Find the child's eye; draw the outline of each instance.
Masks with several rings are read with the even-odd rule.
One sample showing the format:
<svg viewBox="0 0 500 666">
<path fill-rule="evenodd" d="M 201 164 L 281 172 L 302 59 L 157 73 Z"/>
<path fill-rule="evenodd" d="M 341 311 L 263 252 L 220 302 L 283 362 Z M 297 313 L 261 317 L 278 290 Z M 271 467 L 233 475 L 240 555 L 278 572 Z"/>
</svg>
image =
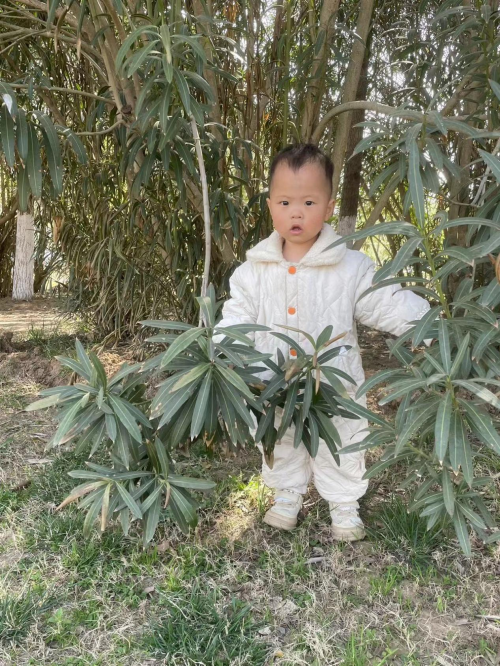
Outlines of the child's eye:
<svg viewBox="0 0 500 666">
<path fill-rule="evenodd" d="M 281 201 L 280 203 L 286 206 L 288 205 L 288 201 Z"/>
<path fill-rule="evenodd" d="M 306 205 L 309 206 L 313 205 L 315 203 L 312 201 L 306 201 Z"/>
</svg>

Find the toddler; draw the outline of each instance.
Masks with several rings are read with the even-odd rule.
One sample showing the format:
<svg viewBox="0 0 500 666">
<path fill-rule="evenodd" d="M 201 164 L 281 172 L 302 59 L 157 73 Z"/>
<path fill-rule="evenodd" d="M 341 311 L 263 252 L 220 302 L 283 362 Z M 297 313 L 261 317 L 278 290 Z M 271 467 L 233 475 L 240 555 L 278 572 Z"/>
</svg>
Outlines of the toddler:
<svg viewBox="0 0 500 666">
<path fill-rule="evenodd" d="M 399 285 L 383 287 L 358 301 L 359 296 L 371 286 L 375 268 L 371 259 L 361 252 L 347 249 L 345 244 L 323 251 L 339 237 L 327 222 L 333 213 L 335 201 L 331 199 L 333 167 L 331 160 L 314 144 L 298 144 L 286 148 L 275 157 L 270 168 L 268 204 L 274 227 L 273 233 L 247 252 L 247 260 L 235 270 L 230 280 L 230 297 L 224 305 L 221 326 L 243 323 L 257 323 L 285 333 L 297 341 L 310 354 L 313 348 L 302 335 L 278 327 L 284 325 L 303 330 L 316 338 L 327 325 L 333 326 L 332 337 L 345 332 L 340 344 L 351 346 L 329 362 L 351 376 L 358 386 L 364 381 L 360 351 L 357 343 L 356 322 L 383 331 L 399 335 L 407 330 L 409 322 L 421 318 L 429 308 L 427 301 L 410 291 L 402 291 Z M 311 458 L 303 444 L 293 448 L 294 430 L 290 427 L 275 449 L 272 470 L 263 459 L 263 481 L 275 490 L 274 503 L 263 518 L 267 524 L 287 530 L 294 529 L 309 482 L 312 478 L 320 495 L 329 502 L 333 537 L 339 540 L 353 541 L 364 537 L 364 526 L 358 514 L 358 500 L 366 491 L 364 452 L 340 455 L 340 466 L 336 463 L 325 442 L 321 440 L 316 458 Z M 333 421 L 345 446 L 362 440 L 366 436 L 367 420 L 334 417 Z M 295 357 L 296 351 L 270 333 L 258 331 L 253 334 L 256 350 L 275 355 L 280 348 L 286 358 Z M 346 389 L 353 400 L 357 387 L 345 381 Z M 364 397 L 357 402 L 367 405 Z"/>
</svg>

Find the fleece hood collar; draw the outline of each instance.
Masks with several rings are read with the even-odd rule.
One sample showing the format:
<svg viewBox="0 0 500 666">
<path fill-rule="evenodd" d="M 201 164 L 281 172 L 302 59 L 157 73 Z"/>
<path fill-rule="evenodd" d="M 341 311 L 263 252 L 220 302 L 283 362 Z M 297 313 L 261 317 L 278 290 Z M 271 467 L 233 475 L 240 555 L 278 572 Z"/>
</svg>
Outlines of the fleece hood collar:
<svg viewBox="0 0 500 666">
<path fill-rule="evenodd" d="M 337 264 L 341 261 L 346 252 L 346 245 L 342 244 L 324 251 L 330 245 L 340 238 L 329 224 L 324 223 L 323 227 L 317 240 L 304 257 L 300 260 L 299 265 L 306 267 L 329 265 Z M 249 261 L 253 262 L 280 263 L 285 261 L 283 256 L 282 249 L 283 239 L 277 231 L 273 231 L 271 235 L 259 243 L 253 248 L 248 251 L 246 256 Z"/>
</svg>

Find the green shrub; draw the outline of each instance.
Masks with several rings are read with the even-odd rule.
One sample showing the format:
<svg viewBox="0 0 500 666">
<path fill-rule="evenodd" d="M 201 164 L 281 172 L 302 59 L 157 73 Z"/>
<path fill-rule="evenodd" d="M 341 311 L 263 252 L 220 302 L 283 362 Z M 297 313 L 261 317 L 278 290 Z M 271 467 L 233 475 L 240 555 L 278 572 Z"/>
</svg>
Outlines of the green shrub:
<svg viewBox="0 0 500 666">
<path fill-rule="evenodd" d="M 248 444 L 261 441 L 267 461 L 272 465 L 274 445 L 293 421 L 296 429 L 296 444 L 303 443 L 314 457 L 322 437 L 337 460 L 341 441 L 330 417 L 338 415 L 348 418 L 371 417 L 370 412 L 351 400 L 339 378 L 353 382 L 343 371 L 324 364 L 340 353 L 340 347 L 327 349 L 337 338 L 331 339 L 332 327 L 327 327 L 315 342 L 307 333 L 315 352 L 310 356 L 291 338 L 282 333 L 274 333 L 297 351 L 297 358 L 286 362 L 280 353 L 276 364 L 268 355 L 256 351 L 248 332 L 270 329 L 257 325 L 237 325 L 218 329 L 215 323 L 218 307 L 211 287 L 207 297 L 197 299 L 206 325 L 197 327 L 185 323 L 166 321 L 143 321 L 143 325 L 161 330 L 147 341 L 167 346 L 167 350 L 142 363 L 124 366 L 109 379 L 102 364 L 93 352 L 86 353 L 80 342 L 76 342 L 77 358 L 57 357 L 83 380 L 72 385 L 48 389 L 41 392 L 44 397 L 26 409 L 35 410 L 57 405 L 60 424 L 48 446 L 56 447 L 69 442 L 76 442 L 74 455 L 100 456 L 109 466 L 88 461 L 87 468 L 70 471 L 70 476 L 84 481 L 61 503 L 59 509 L 78 499 L 80 508 L 88 509 L 83 528 L 86 536 L 99 516 L 102 532 L 112 518 L 119 517 L 124 533 L 128 533 L 131 519 L 140 521 L 145 545 L 153 538 L 165 507 L 184 533 L 197 524 L 197 505 L 189 491 L 207 491 L 215 486 L 211 481 L 176 474 L 172 454 L 177 447 L 201 440 L 209 447 L 237 451 Z M 155 376 L 161 376 L 158 391 L 151 401 L 146 396 L 146 386 Z M 270 369 L 272 377 L 264 382 L 257 374 Z M 275 418 L 281 408 L 281 424 L 275 428 Z"/>
</svg>

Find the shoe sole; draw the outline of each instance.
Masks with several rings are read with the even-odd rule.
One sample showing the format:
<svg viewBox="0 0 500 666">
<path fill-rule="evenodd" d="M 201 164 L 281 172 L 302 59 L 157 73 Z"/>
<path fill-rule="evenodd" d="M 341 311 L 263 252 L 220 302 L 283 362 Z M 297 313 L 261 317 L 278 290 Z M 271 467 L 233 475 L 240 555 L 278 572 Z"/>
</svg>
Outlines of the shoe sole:
<svg viewBox="0 0 500 666">
<path fill-rule="evenodd" d="M 297 521 L 286 517 L 267 512 L 263 519 L 263 522 L 273 527 L 289 531 L 294 529 L 297 525 Z"/>
<path fill-rule="evenodd" d="M 355 529 L 349 528 L 343 528 L 332 526 L 331 530 L 334 539 L 340 541 L 345 541 L 350 542 L 364 539 L 366 535 L 365 530 L 362 528 Z"/>
</svg>

